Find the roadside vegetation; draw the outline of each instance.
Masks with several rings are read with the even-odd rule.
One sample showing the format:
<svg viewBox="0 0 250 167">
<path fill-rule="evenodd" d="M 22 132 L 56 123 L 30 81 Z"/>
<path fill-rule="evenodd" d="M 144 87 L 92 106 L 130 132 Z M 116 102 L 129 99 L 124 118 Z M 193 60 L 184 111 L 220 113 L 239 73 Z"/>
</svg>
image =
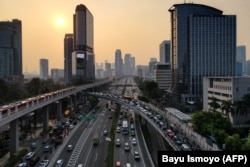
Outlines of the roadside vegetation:
<svg viewBox="0 0 250 167">
<path fill-rule="evenodd" d="M 196 109 L 192 116 L 191 122 L 193 127 L 196 132 L 206 137 L 212 137 L 218 146 L 220 148 L 224 150 L 250 150 L 250 132 L 249 128 L 234 128 L 229 120 L 229 114 L 236 115 L 247 116 L 250 112 L 250 94 L 245 94 L 242 99 L 234 102 L 234 105 L 231 100 L 220 101 L 214 97 L 211 98 L 210 107 L 209 111 L 202 111 L 202 103 L 196 103 Z M 144 81 L 138 77 L 134 78 L 142 94 L 138 99 L 153 104 L 162 109 L 165 107 L 172 107 L 177 109 L 183 112 L 191 112 L 190 108 L 186 105 L 179 102 L 176 97 L 166 92 L 160 91 L 157 84 L 153 81 Z"/>
</svg>

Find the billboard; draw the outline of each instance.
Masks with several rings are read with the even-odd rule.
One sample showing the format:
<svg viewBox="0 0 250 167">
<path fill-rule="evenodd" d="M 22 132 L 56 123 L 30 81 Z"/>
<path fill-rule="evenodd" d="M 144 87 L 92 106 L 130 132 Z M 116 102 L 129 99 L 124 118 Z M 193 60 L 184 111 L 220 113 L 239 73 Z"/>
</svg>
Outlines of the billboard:
<svg viewBox="0 0 250 167">
<path fill-rule="evenodd" d="M 78 53 L 80 54 L 76 54 L 76 62 L 77 66 L 76 64 L 77 67 L 75 68 L 80 69 L 84 69 L 85 67 L 85 55 L 82 53 Z"/>
</svg>

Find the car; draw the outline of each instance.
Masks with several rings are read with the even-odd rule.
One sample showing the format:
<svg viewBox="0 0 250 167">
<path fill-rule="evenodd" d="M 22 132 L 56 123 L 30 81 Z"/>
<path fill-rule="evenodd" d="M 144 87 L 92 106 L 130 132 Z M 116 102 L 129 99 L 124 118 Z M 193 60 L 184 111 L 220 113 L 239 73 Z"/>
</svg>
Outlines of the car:
<svg viewBox="0 0 250 167">
<path fill-rule="evenodd" d="M 129 143 L 127 141 L 124 145 L 124 150 L 128 152 L 130 149 Z"/>
<path fill-rule="evenodd" d="M 121 130 L 120 127 L 117 127 L 116 132 L 119 133 L 120 133 Z"/>
<path fill-rule="evenodd" d="M 70 124 L 69 127 L 69 128 L 71 131 L 74 127 L 74 125 Z"/>
<path fill-rule="evenodd" d="M 115 167 L 121 167 L 121 162 L 120 161 L 116 161 L 115 163 Z"/>
<path fill-rule="evenodd" d="M 108 135 L 108 131 L 106 130 L 103 131 L 103 136 L 107 136 Z"/>
<path fill-rule="evenodd" d="M 42 160 L 44 161 L 40 162 L 39 167 L 47 167 L 49 163 L 49 160 Z"/>
<path fill-rule="evenodd" d="M 173 138 L 173 139 L 177 145 L 182 145 L 183 143 L 181 139 L 177 136 L 175 135 Z"/>
<path fill-rule="evenodd" d="M 42 144 L 48 143 L 46 142 L 49 141 L 45 138 L 42 139 Z"/>
<path fill-rule="evenodd" d="M 28 164 L 25 162 L 21 162 L 23 163 L 19 163 L 16 167 L 28 167 Z"/>
<path fill-rule="evenodd" d="M 38 147 L 37 146 L 35 142 L 34 141 L 31 145 L 31 149 L 34 150 Z"/>
<path fill-rule="evenodd" d="M 56 161 L 55 167 L 62 167 L 64 161 L 62 160 L 64 159 L 60 159 Z"/>
<path fill-rule="evenodd" d="M 34 156 L 35 152 L 30 152 L 26 154 L 26 160 L 29 160 Z"/>
<path fill-rule="evenodd" d="M 134 159 L 136 160 L 140 160 L 140 156 L 138 151 L 134 151 Z"/>
<path fill-rule="evenodd" d="M 69 152 L 73 150 L 73 144 L 72 146 L 71 144 L 67 146 L 67 151 Z"/>
<path fill-rule="evenodd" d="M 132 138 L 132 143 L 133 145 L 137 145 L 137 142 L 136 138 Z"/>
<path fill-rule="evenodd" d="M 78 164 L 78 166 L 76 167 L 83 167 L 83 164 Z"/>
<path fill-rule="evenodd" d="M 116 141 L 116 146 L 118 146 L 118 148 L 121 144 L 121 142 L 119 138 L 117 138 Z"/>
<path fill-rule="evenodd" d="M 45 146 L 44 147 L 44 152 L 52 152 L 52 146 L 48 144 Z"/>
<path fill-rule="evenodd" d="M 132 135 L 130 136 L 135 136 L 135 131 L 133 130 L 131 130 L 130 134 Z"/>
<path fill-rule="evenodd" d="M 35 165 L 39 162 L 40 158 L 41 157 L 37 156 L 33 158 L 29 161 L 30 166 L 37 166 Z"/>
</svg>

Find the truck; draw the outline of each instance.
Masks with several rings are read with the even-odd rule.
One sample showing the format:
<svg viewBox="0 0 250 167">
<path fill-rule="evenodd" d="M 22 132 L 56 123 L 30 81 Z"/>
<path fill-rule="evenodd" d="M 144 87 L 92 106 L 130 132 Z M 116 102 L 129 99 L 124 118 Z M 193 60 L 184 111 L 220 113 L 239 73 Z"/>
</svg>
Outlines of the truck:
<svg viewBox="0 0 250 167">
<path fill-rule="evenodd" d="M 123 120 L 122 125 L 122 130 L 123 134 L 127 134 L 128 132 L 128 121 L 127 120 Z"/>
<path fill-rule="evenodd" d="M 98 145 L 99 143 L 99 137 L 97 133 L 93 136 L 93 145 Z"/>
</svg>

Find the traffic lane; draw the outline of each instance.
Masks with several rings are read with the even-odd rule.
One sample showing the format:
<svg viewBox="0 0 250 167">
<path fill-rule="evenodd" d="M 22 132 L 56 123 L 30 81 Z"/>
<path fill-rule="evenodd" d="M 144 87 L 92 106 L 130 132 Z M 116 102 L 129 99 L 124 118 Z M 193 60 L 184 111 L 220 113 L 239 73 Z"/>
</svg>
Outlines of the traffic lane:
<svg viewBox="0 0 250 167">
<path fill-rule="evenodd" d="M 88 138 L 86 143 L 83 148 L 82 151 L 79 156 L 78 163 L 79 164 L 84 164 L 84 166 L 91 166 L 96 163 L 99 164 L 101 161 L 101 165 L 105 163 L 105 158 L 107 157 L 103 156 L 104 155 L 106 155 L 105 148 L 106 150 L 107 144 L 106 138 L 107 137 L 103 136 L 103 131 L 104 129 L 108 129 L 109 130 L 111 126 L 111 122 L 106 113 L 106 111 L 102 111 L 101 113 L 103 118 L 101 120 L 97 121 L 96 122 L 96 127 L 92 128 L 95 129 L 90 136 L 93 136 Z M 98 155 L 94 153 L 94 150 L 97 150 L 95 149 L 93 149 L 93 140 L 92 138 L 95 133 L 98 133 L 99 135 L 100 141 L 97 147 L 101 150 L 104 150 L 104 154 L 101 156 Z M 94 162 L 93 160 L 94 158 Z"/>
<path fill-rule="evenodd" d="M 63 167 L 64 165 L 65 167 L 68 162 L 73 151 L 74 150 L 70 151 L 67 151 L 67 147 L 69 144 L 73 145 L 74 148 L 75 146 L 78 141 L 78 140 L 82 134 L 83 131 L 88 127 L 89 123 L 88 121 L 84 121 L 81 126 L 78 127 L 78 128 L 71 137 L 67 143 L 64 143 L 58 147 L 64 147 L 58 157 L 57 160 L 59 159 L 63 159 L 64 163 Z M 69 132 L 69 136 L 70 134 L 70 132 L 71 134 L 73 129 Z M 55 144 L 54 147 L 56 148 Z"/>
</svg>

